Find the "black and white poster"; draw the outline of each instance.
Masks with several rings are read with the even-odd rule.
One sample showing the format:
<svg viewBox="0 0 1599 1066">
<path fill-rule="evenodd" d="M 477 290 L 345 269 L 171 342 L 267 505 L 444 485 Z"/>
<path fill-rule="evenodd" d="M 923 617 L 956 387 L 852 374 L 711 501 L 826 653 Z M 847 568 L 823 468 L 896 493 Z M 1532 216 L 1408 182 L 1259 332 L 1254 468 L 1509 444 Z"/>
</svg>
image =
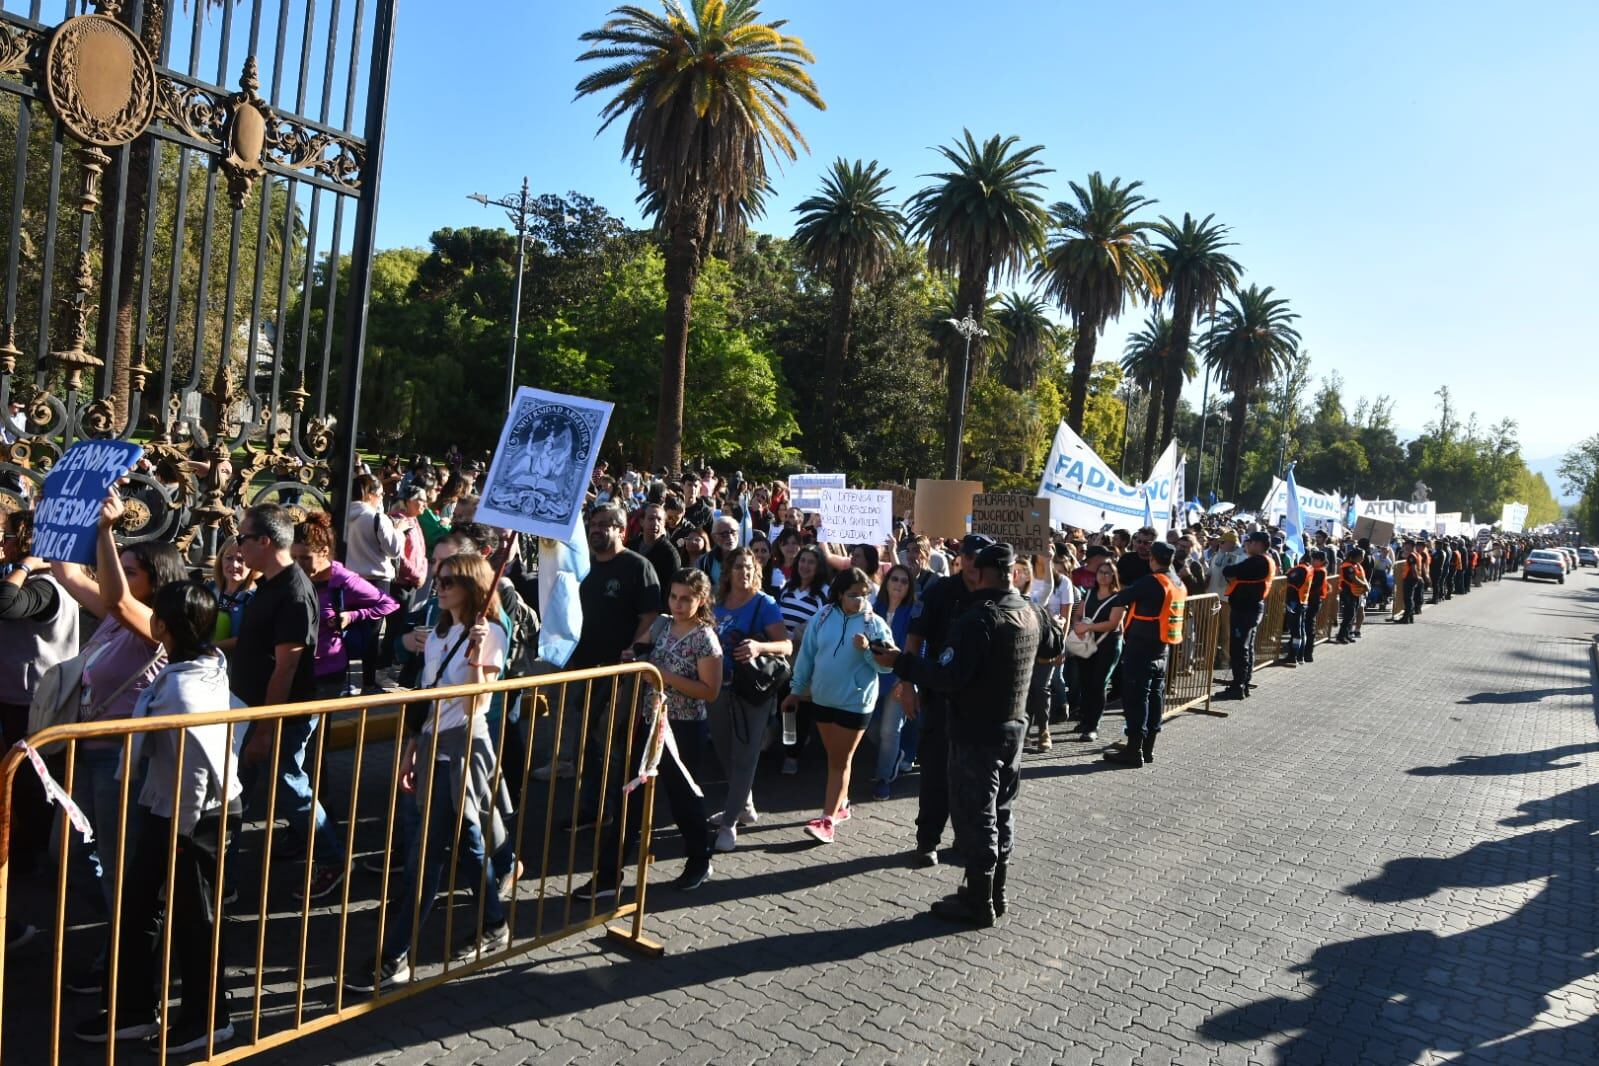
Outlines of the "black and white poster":
<svg viewBox="0 0 1599 1066">
<path fill-rule="evenodd" d="M 585 495 L 614 405 L 607 402 L 523 387 L 518 390 L 502 432 L 481 495 L 476 521 L 560 541 L 570 541 L 578 535 Z"/>
</svg>

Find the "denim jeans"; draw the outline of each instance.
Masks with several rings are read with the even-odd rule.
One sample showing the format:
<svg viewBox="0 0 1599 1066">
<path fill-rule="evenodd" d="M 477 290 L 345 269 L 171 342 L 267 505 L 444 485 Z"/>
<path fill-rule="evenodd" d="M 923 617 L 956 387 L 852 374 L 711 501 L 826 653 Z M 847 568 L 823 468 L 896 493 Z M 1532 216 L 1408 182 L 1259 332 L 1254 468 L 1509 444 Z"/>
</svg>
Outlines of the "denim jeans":
<svg viewBox="0 0 1599 1066">
<path fill-rule="evenodd" d="M 76 831 L 68 833 L 70 861 L 97 882 L 107 915 L 112 914 L 120 843 L 118 831 L 122 788 L 117 776 L 122 762 L 121 746 L 101 748 L 82 742 L 77 751 L 72 792 L 73 799 L 89 820 L 94 836 L 94 843 L 85 843 Z M 136 802 L 140 791 L 140 780 L 136 777 L 129 785 L 128 833 L 136 833 L 142 814 Z"/>
<path fill-rule="evenodd" d="M 1285 658 L 1293 662 L 1303 661 L 1305 651 L 1307 612 L 1305 606 L 1290 601 L 1285 604 L 1283 626 L 1285 635 L 1288 639 L 1288 648 Z"/>
<path fill-rule="evenodd" d="M 314 828 L 316 840 L 314 858 L 317 863 L 342 863 L 345 853 L 344 844 L 319 801 L 314 801 L 311 777 L 305 767 L 307 750 L 319 719 L 312 715 L 283 719 L 281 742 L 279 746 L 277 813 L 286 814 L 308 840 Z M 266 788 L 262 778 L 263 762 L 241 766 L 240 777 L 248 796 L 255 797 L 258 787 Z M 257 728 L 270 728 L 269 722 L 252 725 L 250 732 Z M 322 794 L 326 794 L 327 776 L 324 772 Z"/>
<path fill-rule="evenodd" d="M 480 826 L 463 818 L 458 849 L 454 844 L 457 824 L 456 801 L 440 768 L 447 764 L 434 761 L 430 786 L 418 781 L 416 790 L 406 795 L 401 801 L 401 815 L 405 833 L 406 864 L 382 939 L 382 957 L 392 960 L 411 954 L 409 946 L 413 921 L 420 937 L 441 886 L 450 854 L 456 853 L 455 886 L 468 888 L 475 896 L 486 875 L 486 888 L 482 896 L 483 928 L 488 931 L 506 921 L 495 872 L 485 873 L 485 848 Z M 421 854 L 422 817 L 418 798 L 429 792 L 433 798 L 428 815 L 427 856 Z M 421 885 L 421 896 L 417 897 L 417 884 Z M 470 928 L 476 929 L 475 915 Z"/>
<path fill-rule="evenodd" d="M 901 755 L 901 735 L 905 722 L 904 707 L 900 700 L 894 697 L 892 679 L 887 679 L 887 683 L 882 684 L 880 694 L 868 730 L 877 750 L 874 775 L 875 781 L 890 782 L 895 778 Z"/>
</svg>

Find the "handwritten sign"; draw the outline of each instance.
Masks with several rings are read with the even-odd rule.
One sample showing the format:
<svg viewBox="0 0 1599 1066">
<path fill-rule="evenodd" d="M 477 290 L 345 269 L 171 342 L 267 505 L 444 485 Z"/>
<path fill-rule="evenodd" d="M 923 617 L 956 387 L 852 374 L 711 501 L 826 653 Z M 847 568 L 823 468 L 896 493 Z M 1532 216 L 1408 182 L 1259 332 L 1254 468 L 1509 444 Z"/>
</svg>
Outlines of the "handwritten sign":
<svg viewBox="0 0 1599 1066">
<path fill-rule="evenodd" d="M 893 533 L 892 493 L 887 491 L 838 489 L 820 489 L 819 508 L 822 520 L 821 539 L 829 543 L 881 545 Z"/>
<path fill-rule="evenodd" d="M 808 512 L 819 510 L 821 504 L 820 492 L 824 489 L 846 489 L 846 475 L 839 474 L 797 474 L 791 475 L 788 482 L 792 504 Z"/>
<path fill-rule="evenodd" d="M 43 498 L 36 510 L 33 551 L 41 559 L 94 565 L 96 561 L 98 526 L 101 503 L 113 485 L 133 468 L 143 451 L 140 445 L 119 441 L 82 441 L 72 446 L 52 468 L 45 481 Z"/>
<path fill-rule="evenodd" d="M 1038 498 L 1025 494 L 999 493 L 978 493 L 973 496 L 971 507 L 972 531 L 993 537 L 997 541 L 1010 544 L 1020 556 L 1047 551 L 1051 530 L 1051 501 L 1046 498 Z"/>
<path fill-rule="evenodd" d="M 893 514 L 896 519 L 908 519 L 914 510 L 915 493 L 913 489 L 908 486 L 890 482 L 882 482 L 877 486 L 877 490 L 891 491 L 893 499 Z"/>
</svg>

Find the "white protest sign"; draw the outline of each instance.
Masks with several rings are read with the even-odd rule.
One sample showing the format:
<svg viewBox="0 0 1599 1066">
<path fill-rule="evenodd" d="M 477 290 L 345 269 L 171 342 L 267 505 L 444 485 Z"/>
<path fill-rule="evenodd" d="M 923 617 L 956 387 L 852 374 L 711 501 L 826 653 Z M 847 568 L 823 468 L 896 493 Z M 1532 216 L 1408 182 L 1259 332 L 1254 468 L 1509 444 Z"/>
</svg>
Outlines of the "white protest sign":
<svg viewBox="0 0 1599 1066">
<path fill-rule="evenodd" d="M 1318 492 L 1296 484 L 1301 514 L 1307 528 L 1327 528 L 1329 523 L 1340 522 L 1346 517 L 1347 510 L 1338 495 Z M 1281 479 L 1274 479 L 1273 484 L 1261 508 L 1261 513 L 1269 516 L 1272 521 L 1280 524 L 1287 514 L 1287 484 Z"/>
<path fill-rule="evenodd" d="M 523 386 L 517 391 L 484 484 L 475 521 L 568 543 L 578 535 L 586 493 L 613 406 L 609 402 L 552 393 Z"/>
<path fill-rule="evenodd" d="M 1393 523 L 1398 530 L 1410 532 L 1434 532 L 1436 518 L 1436 505 L 1435 501 L 1361 500 L 1359 515 Z"/>
<path fill-rule="evenodd" d="M 792 505 L 808 512 L 818 510 L 821 505 L 820 491 L 824 489 L 846 489 L 846 476 L 840 472 L 835 474 L 799 474 L 791 475 L 788 481 Z"/>
<path fill-rule="evenodd" d="M 1096 531 L 1108 526 L 1136 528 L 1144 525 L 1145 509 L 1143 485 L 1126 483 L 1062 420 L 1045 466 L 1038 496 L 1050 499 L 1053 522 Z M 1181 489 L 1177 484 L 1177 458 L 1174 444 L 1155 466 L 1155 472 L 1147 484 L 1157 528 L 1163 528 L 1162 514 L 1168 514 Z"/>
<path fill-rule="evenodd" d="M 1523 532 L 1528 513 L 1528 506 L 1524 504 L 1511 502 L 1503 505 L 1500 523 L 1503 531 L 1507 533 L 1518 534 Z"/>
<path fill-rule="evenodd" d="M 893 492 L 884 490 L 855 490 L 839 488 L 823 488 L 819 494 L 819 509 L 822 520 L 821 540 L 831 543 L 880 545 L 893 535 Z"/>
</svg>

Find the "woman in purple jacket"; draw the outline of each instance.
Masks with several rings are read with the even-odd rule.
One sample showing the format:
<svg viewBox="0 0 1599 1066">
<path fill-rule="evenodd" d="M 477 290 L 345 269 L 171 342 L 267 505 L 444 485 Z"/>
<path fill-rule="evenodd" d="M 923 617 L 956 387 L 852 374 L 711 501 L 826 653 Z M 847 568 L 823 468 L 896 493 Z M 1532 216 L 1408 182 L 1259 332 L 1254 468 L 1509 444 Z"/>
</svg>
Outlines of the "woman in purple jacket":
<svg viewBox="0 0 1599 1066">
<path fill-rule="evenodd" d="M 361 624 L 384 617 L 399 609 L 398 602 L 334 559 L 335 545 L 331 516 L 325 512 L 310 512 L 297 527 L 291 552 L 296 562 L 309 576 L 318 592 L 319 619 L 314 671 L 319 687 L 330 687 L 344 678 L 352 655 L 359 657 L 377 652 L 359 646 L 358 641 L 369 630 Z M 359 686 L 340 686 L 354 690 L 343 694 L 359 694 Z"/>
</svg>

